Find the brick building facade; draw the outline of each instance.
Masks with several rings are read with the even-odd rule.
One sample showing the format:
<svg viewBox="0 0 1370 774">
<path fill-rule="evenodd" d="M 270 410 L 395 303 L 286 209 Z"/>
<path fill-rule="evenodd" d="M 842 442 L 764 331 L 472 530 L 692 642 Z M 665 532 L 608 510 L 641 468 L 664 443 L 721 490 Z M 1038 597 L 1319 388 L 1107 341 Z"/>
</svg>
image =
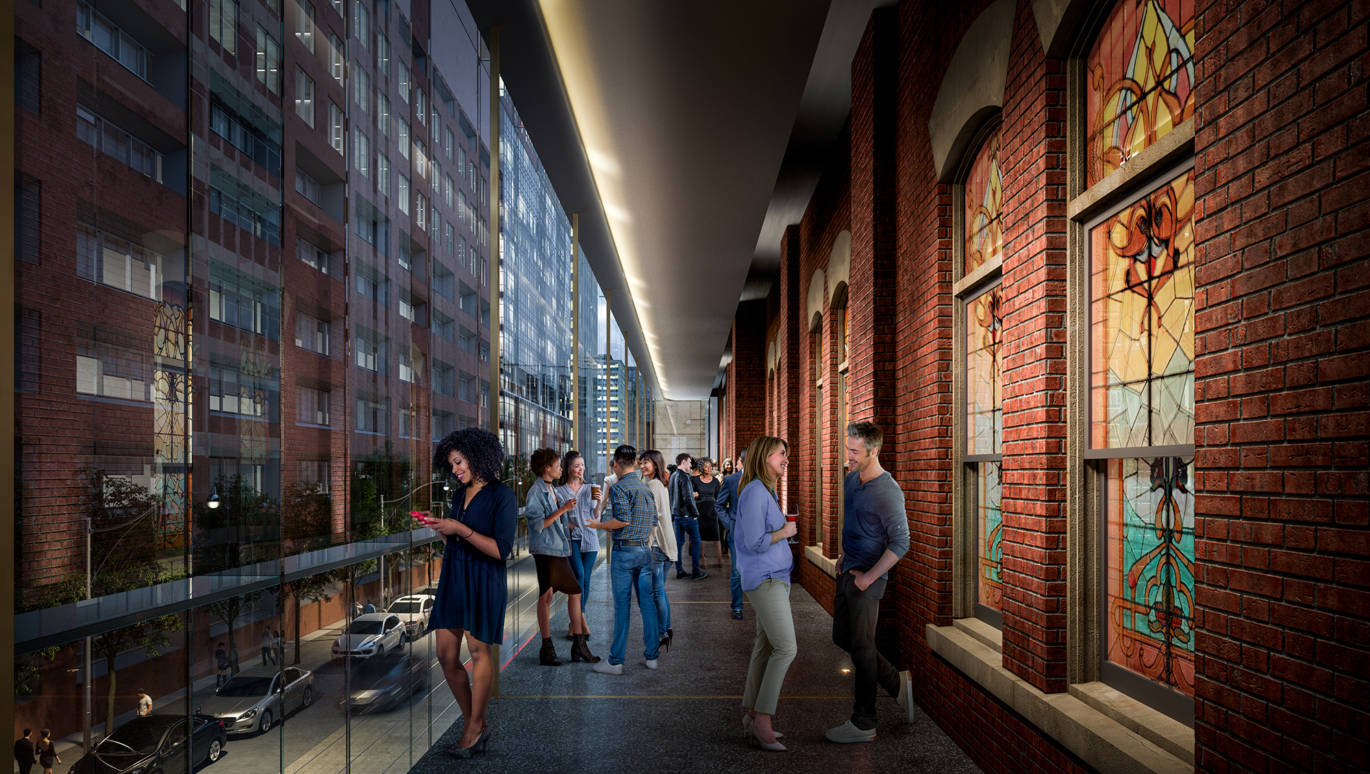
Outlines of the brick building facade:
<svg viewBox="0 0 1370 774">
<path fill-rule="evenodd" d="M 919 704 L 987 770 L 1111 769 L 1128 761 L 1159 768 L 1237 770 L 1365 768 L 1370 617 L 1366 416 L 1370 309 L 1366 195 L 1367 11 L 1357 3 L 1056 3 L 1005 0 L 954 5 L 905 3 L 875 12 L 853 62 L 849 125 L 803 217 L 782 238 L 780 275 L 767 301 L 739 305 L 723 392 L 720 448 L 735 453 L 763 429 L 791 442 L 785 509 L 802 514 L 796 577 L 821 603 L 831 605 L 840 521 L 843 419 L 874 419 L 887 431 L 881 460 L 905 490 L 912 548 L 894 571 L 882 614 L 882 648 L 914 673 Z M 1167 291 L 1153 261 L 1145 282 L 1149 341 L 1158 341 L 1166 320 L 1159 298 L 1181 298 L 1192 275 L 1192 317 L 1169 351 L 1191 349 L 1192 418 L 1167 442 L 1150 403 L 1144 452 L 1123 454 L 1090 413 L 1116 409 L 1121 391 L 1100 375 L 1108 303 L 1097 278 L 1116 225 L 1141 205 L 1153 249 L 1169 216 L 1179 218 L 1163 253 L 1179 266 Z M 1110 66 L 1101 31 L 1123 29 L 1128 9 L 1171 19 L 1152 28 L 1193 63 L 1161 79 L 1165 91 L 1193 96 L 1161 105 L 1174 120 L 1098 162 L 1101 129 L 1090 123 Z M 1131 495 L 1126 470 L 1140 461 L 1136 480 L 1160 493 L 1157 548 L 1185 581 L 1133 612 L 1116 601 L 1129 594 L 1105 513 Z M 972 330 L 992 292 L 1002 435 L 993 449 L 977 448 Z M 1001 259 L 973 265 L 967 196 L 979 159 L 995 146 Z M 976 539 L 989 523 L 1002 535 L 999 564 L 986 577 Z M 1155 650 L 1135 633 L 1111 633 L 1123 615 L 1145 618 L 1165 644 Z M 987 468 L 996 469 L 997 523 L 981 521 Z M 1127 646 L 1165 659 L 1158 677 L 1118 653 Z"/>
</svg>

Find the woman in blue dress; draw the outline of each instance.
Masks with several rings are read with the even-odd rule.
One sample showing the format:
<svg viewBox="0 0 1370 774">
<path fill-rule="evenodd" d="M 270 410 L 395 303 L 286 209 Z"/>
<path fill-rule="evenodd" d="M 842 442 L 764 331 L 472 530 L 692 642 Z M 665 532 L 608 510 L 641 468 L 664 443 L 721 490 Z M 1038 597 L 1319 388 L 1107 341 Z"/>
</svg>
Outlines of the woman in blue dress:
<svg viewBox="0 0 1370 774">
<path fill-rule="evenodd" d="M 491 644 L 502 642 L 507 596 L 505 561 L 512 550 L 517 528 L 517 501 L 513 490 L 499 482 L 504 453 L 496 435 L 486 430 L 469 428 L 449 434 L 438 445 L 434 459 L 434 470 L 449 469 L 459 482 L 447 518 L 438 520 L 433 529 L 446 537 L 443 565 L 428 629 L 435 632 L 437 654 L 448 684 L 466 720 L 459 744 L 446 752 L 462 759 L 484 753 L 490 733 L 485 714 L 491 697 L 497 665 L 493 663 Z M 464 635 L 472 663 L 470 681 L 459 656 Z"/>
</svg>

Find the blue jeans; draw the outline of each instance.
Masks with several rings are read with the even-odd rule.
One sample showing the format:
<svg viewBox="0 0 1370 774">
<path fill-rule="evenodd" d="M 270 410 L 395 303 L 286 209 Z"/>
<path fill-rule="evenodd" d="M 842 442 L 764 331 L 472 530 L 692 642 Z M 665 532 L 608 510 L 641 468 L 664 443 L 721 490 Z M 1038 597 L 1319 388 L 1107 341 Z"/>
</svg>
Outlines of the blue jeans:
<svg viewBox="0 0 1370 774">
<path fill-rule="evenodd" d="M 729 585 L 731 597 L 730 604 L 732 610 L 740 612 L 743 608 L 743 597 L 740 579 L 740 574 L 737 568 L 737 557 L 732 530 L 728 530 L 726 537 L 731 568 Z"/>
<path fill-rule="evenodd" d="M 678 573 L 683 572 L 684 544 L 684 537 L 687 532 L 691 539 L 691 556 L 694 573 L 698 573 L 701 557 L 700 531 L 697 518 L 678 517 L 674 519 L 674 526 L 678 553 L 678 557 L 675 566 Z"/>
<path fill-rule="evenodd" d="M 627 646 L 632 589 L 640 583 L 642 578 L 650 575 L 653 560 L 650 547 L 615 545 L 610 558 L 610 567 L 614 609 L 614 632 L 609 659 L 611 665 L 622 664 L 625 659 Z M 647 660 L 656 660 L 659 654 L 659 633 L 656 607 L 651 598 L 639 593 L 639 606 L 643 621 L 644 655 Z"/>
<path fill-rule="evenodd" d="M 586 551 L 581 550 L 581 541 L 572 539 L 571 543 L 572 551 L 570 558 L 570 563 L 574 574 L 582 590 L 580 600 L 581 614 L 585 614 L 585 607 L 590 591 L 590 582 L 597 559 L 598 550 Z"/>
<path fill-rule="evenodd" d="M 666 575 L 671 563 L 667 556 L 658 547 L 651 550 L 653 558 L 650 574 L 644 574 L 638 578 L 638 589 L 639 599 L 650 597 L 655 603 L 659 631 L 663 633 L 671 627 L 671 613 L 666 591 Z"/>
</svg>

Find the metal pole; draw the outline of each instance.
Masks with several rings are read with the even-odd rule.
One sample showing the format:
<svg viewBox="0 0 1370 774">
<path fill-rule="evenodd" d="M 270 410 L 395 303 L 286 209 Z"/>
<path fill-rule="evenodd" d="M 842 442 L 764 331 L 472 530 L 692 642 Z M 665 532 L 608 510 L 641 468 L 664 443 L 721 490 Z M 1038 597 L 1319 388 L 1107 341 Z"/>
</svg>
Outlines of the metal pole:
<svg viewBox="0 0 1370 774">
<path fill-rule="evenodd" d="M 83 738 L 83 753 L 88 753 L 92 748 L 92 715 L 93 705 L 92 678 L 93 644 L 92 637 L 88 635 L 83 638 L 82 656 Z M 86 532 L 85 553 L 86 600 L 92 599 L 93 591 L 92 564 L 93 554 L 93 528 L 92 517 L 87 513 L 85 521 Z"/>
<path fill-rule="evenodd" d="M 491 429 L 500 436 L 500 335 L 502 316 L 500 305 L 500 273 L 501 247 L 499 238 L 500 186 L 500 138 L 501 116 L 500 93 L 500 27 L 492 27 L 487 37 L 490 56 L 490 152 L 489 243 L 491 324 L 490 333 L 490 354 L 491 396 L 490 411 Z M 500 697 L 500 645 L 494 642 L 491 646 L 493 675 L 492 696 Z"/>
<path fill-rule="evenodd" d="M 381 605 L 383 608 L 385 597 L 385 556 L 383 551 L 379 557 L 379 582 Z M 385 534 L 384 517 L 384 510 L 385 496 L 378 490 L 379 507 L 380 537 L 383 543 Z"/>
<path fill-rule="evenodd" d="M 579 295 L 580 281 L 578 243 L 579 229 L 579 213 L 571 213 L 572 237 L 572 356 L 571 360 L 572 408 L 572 448 L 588 448 L 581 441 L 580 431 L 581 427 L 579 410 L 581 406 L 579 372 L 580 368 L 579 344 L 581 335 L 579 326 L 580 310 Z"/>
</svg>

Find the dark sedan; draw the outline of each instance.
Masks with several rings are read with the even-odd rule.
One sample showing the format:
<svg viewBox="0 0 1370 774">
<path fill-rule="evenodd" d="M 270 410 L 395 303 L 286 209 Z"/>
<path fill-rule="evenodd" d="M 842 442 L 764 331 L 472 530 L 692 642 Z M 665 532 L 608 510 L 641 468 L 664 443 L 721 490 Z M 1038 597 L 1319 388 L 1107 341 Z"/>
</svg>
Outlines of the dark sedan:
<svg viewBox="0 0 1370 774">
<path fill-rule="evenodd" d="M 72 774 L 146 774 L 154 772 L 165 774 L 183 774 L 188 771 L 187 762 L 193 760 L 193 767 L 216 762 L 223 754 L 227 741 L 227 734 L 223 723 L 216 718 L 197 714 L 193 716 L 193 732 L 190 736 L 190 750 L 187 756 L 187 719 L 184 715 L 155 714 L 135 719 L 118 728 L 110 735 L 96 745 L 93 752 L 82 757 L 71 769 Z"/>
<path fill-rule="evenodd" d="M 394 653 L 375 659 L 369 659 L 356 665 L 351 673 L 349 699 L 339 702 L 339 707 L 348 708 L 354 713 L 382 711 L 396 707 L 416 694 L 426 690 L 428 686 L 429 664 L 422 656 Z"/>
</svg>

